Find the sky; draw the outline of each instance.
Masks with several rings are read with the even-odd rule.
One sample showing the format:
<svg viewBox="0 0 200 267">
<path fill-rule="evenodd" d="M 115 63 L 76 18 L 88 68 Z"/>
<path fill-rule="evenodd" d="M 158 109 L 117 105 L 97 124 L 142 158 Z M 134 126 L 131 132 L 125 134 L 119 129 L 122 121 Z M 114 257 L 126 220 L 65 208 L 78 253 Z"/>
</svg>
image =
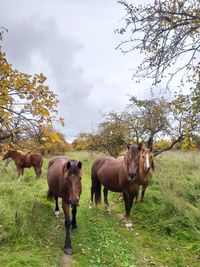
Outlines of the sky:
<svg viewBox="0 0 200 267">
<path fill-rule="evenodd" d="M 132 75 L 133 71 L 141 60 L 141 55 L 136 52 L 125 55 L 121 54 L 120 51 L 115 49 L 123 37 L 114 33 L 114 30 L 123 26 L 123 18 L 125 14 L 123 6 L 117 3 L 117 0 L 36 0 L 0 0 L 0 24 L 9 30 L 3 37 L 3 49 L 6 53 L 8 60 L 14 68 L 30 74 L 39 73 L 43 73 L 47 78 L 46 84 L 57 94 L 60 101 L 58 107 L 59 113 L 65 120 L 65 127 L 62 128 L 56 124 L 56 128 L 64 134 L 67 140 L 71 141 L 76 138 L 81 131 L 89 131 L 95 128 L 102 119 L 102 114 L 107 113 L 111 111 L 120 112 L 126 108 L 130 96 L 134 95 L 140 98 L 150 98 L 150 93 L 151 82 L 146 80 L 137 85 L 132 79 Z"/>
</svg>

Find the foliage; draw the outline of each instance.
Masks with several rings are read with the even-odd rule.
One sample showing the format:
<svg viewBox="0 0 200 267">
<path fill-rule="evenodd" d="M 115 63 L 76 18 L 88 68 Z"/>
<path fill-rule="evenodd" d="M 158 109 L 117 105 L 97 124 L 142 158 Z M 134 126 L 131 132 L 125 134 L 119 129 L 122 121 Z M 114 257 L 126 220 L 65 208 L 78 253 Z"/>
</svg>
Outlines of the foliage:
<svg viewBox="0 0 200 267">
<path fill-rule="evenodd" d="M 80 133 L 78 139 L 75 140 L 72 145 L 73 145 L 74 149 L 81 150 L 89 150 L 93 151 L 97 150 L 103 152 L 104 152 L 114 157 L 117 157 L 122 149 L 124 148 L 126 143 L 130 141 L 130 133 L 128 128 L 126 124 L 122 123 L 119 119 L 112 116 L 112 113 L 109 113 L 103 122 L 99 123 L 97 130 L 93 132 L 89 133 Z"/>
<path fill-rule="evenodd" d="M 47 127 L 43 126 L 44 127 L 40 127 L 40 133 L 36 136 L 39 144 L 40 144 L 42 150 L 46 153 L 54 155 L 59 154 L 63 154 L 68 151 L 70 150 L 70 146 L 66 141 L 64 135 L 57 131 L 52 127 L 51 126 Z"/>
<path fill-rule="evenodd" d="M 43 154 L 44 155 L 50 154 L 52 155 L 56 155 L 63 154 L 68 151 L 72 149 L 71 148 L 70 144 L 66 142 L 64 135 L 57 131 L 51 126 L 44 126 L 39 128 L 39 132 L 35 133 L 30 131 L 27 139 L 22 139 L 16 144 L 12 144 L 12 148 L 13 148 L 25 151 L 29 151 L 30 150 L 39 152 Z M 6 146 L 5 144 L 4 147 Z"/>
<path fill-rule="evenodd" d="M 130 103 L 125 111 L 121 113 L 112 112 L 105 116 L 103 122 L 99 124 L 97 130 L 92 133 L 81 133 L 78 138 L 74 143 L 74 148 L 78 149 L 97 150 L 105 152 L 115 157 L 119 155 L 120 151 L 124 148 L 126 143 L 138 143 L 142 141 L 148 148 L 154 148 L 154 155 L 156 156 L 165 151 L 172 149 L 177 143 L 181 143 L 186 137 L 194 142 L 198 139 L 200 126 L 200 112 L 197 112 L 196 107 L 194 110 L 195 102 L 194 98 L 189 95 L 177 94 L 173 100 L 168 101 L 163 98 L 160 99 L 140 100 L 135 97 L 130 97 Z M 166 142 L 162 142 L 162 146 L 155 145 L 164 138 L 169 140 Z"/>
<path fill-rule="evenodd" d="M 129 35 L 130 37 L 120 43 L 118 47 L 123 53 L 127 53 L 136 50 L 145 55 L 143 62 L 139 65 L 135 74 L 134 75 L 140 79 L 147 77 L 154 78 L 154 84 L 161 82 L 162 78 L 168 75 L 169 68 L 175 64 L 175 68 L 171 68 L 170 76 L 170 80 L 180 71 L 185 70 L 189 82 L 198 82 L 200 67 L 198 60 L 196 60 L 199 54 L 200 30 L 200 11 L 199 13 L 200 3 L 198 0 L 173 0 L 162 0 L 160 1 L 156 0 L 152 3 L 136 5 L 128 2 L 125 0 L 120 0 L 119 2 L 125 9 L 126 15 L 124 18 L 125 26 L 122 28 L 117 30 L 118 33 L 125 35 Z M 182 58 L 184 55 L 184 61 Z"/>
<path fill-rule="evenodd" d="M 7 61 L 5 53 L 0 50 L 0 141 L 7 139 L 10 141 L 14 141 L 15 139 L 19 139 L 31 129 L 36 132 L 38 127 L 43 124 L 51 124 L 57 113 L 57 106 L 58 102 L 56 94 L 51 91 L 48 86 L 45 85 L 46 77 L 42 73 L 33 75 L 33 76 L 19 71 L 13 68 L 11 64 Z M 60 122 L 64 124 L 63 118 L 60 118 Z M 0 38 L 2 38 L 2 30 L 1 32 Z"/>
<path fill-rule="evenodd" d="M 128 127 L 131 133 L 132 139 L 139 143 L 140 141 L 144 141 L 148 147 L 153 147 L 154 139 L 157 137 L 165 136 L 170 126 L 169 123 L 168 113 L 169 111 L 169 102 L 163 99 L 140 100 L 135 97 L 131 97 L 129 101 L 130 103 L 126 111 L 119 115 L 112 113 L 112 116 L 116 118 L 121 122 Z"/>
<path fill-rule="evenodd" d="M 191 150 L 193 151 L 197 150 L 197 146 L 196 142 L 195 142 L 186 136 L 185 136 L 181 143 L 181 149 L 186 150 Z"/>
</svg>

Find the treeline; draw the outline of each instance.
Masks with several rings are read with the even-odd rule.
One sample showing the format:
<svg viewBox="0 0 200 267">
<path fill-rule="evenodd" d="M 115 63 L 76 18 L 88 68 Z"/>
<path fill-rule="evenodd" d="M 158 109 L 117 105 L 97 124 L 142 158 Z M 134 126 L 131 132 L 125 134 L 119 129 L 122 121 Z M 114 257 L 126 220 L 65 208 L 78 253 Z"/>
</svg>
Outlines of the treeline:
<svg viewBox="0 0 200 267">
<path fill-rule="evenodd" d="M 106 153 L 112 156 L 117 157 L 125 147 L 126 143 L 138 143 L 142 141 L 149 148 L 153 148 L 155 156 L 163 152 L 174 148 L 178 149 L 195 150 L 200 148 L 200 113 L 198 101 L 199 101 L 200 97 L 196 95 L 197 91 L 195 93 L 186 95 L 182 94 L 177 94 L 174 99 L 169 101 L 163 98 L 147 100 L 140 100 L 135 97 L 131 97 L 127 109 L 121 113 L 117 113 L 113 112 L 106 115 L 103 122 L 100 123 L 95 131 L 91 132 L 81 132 L 78 137 L 72 144 L 75 150 L 98 150 Z"/>
</svg>

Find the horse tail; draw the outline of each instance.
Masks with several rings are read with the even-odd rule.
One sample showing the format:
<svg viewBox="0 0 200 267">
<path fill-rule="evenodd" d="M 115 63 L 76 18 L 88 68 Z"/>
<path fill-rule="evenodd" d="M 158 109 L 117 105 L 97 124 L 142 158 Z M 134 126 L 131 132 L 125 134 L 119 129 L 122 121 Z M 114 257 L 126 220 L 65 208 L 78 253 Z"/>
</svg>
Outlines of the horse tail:
<svg viewBox="0 0 200 267">
<path fill-rule="evenodd" d="M 96 205 L 101 202 L 101 184 L 98 178 L 97 173 L 94 166 L 92 168 L 91 178 L 92 180 L 91 192 L 92 196 L 94 193 L 95 197 L 95 203 Z"/>
<path fill-rule="evenodd" d="M 47 199 L 51 201 L 54 197 L 53 192 L 49 189 L 48 188 L 47 195 Z"/>
</svg>

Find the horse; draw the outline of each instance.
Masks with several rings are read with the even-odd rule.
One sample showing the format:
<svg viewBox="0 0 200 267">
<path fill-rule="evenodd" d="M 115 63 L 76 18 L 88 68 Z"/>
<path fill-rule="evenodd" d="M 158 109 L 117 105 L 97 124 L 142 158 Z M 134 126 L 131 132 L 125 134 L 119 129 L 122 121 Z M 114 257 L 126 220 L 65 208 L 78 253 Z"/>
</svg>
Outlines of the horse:
<svg viewBox="0 0 200 267">
<path fill-rule="evenodd" d="M 24 172 L 24 168 L 28 168 L 33 167 L 36 175 L 36 178 L 39 178 L 41 175 L 41 170 L 43 163 L 43 158 L 41 154 L 39 153 L 35 153 L 30 151 L 26 153 L 24 153 L 18 150 L 9 150 L 3 154 L 3 160 L 10 158 L 14 161 L 17 169 L 18 175 L 19 178 L 21 174 L 23 177 Z"/>
<path fill-rule="evenodd" d="M 101 198 L 101 183 L 104 187 L 103 191 L 104 195 L 104 202 L 107 207 L 108 205 L 108 201 L 107 197 L 108 193 L 108 190 L 116 192 L 122 192 L 125 206 L 125 219 L 128 220 L 130 216 L 130 212 L 132 207 L 135 196 L 137 196 L 139 187 L 138 183 L 139 177 L 139 161 L 143 148 L 141 142 L 138 146 L 132 145 L 127 145 L 127 150 L 123 160 L 118 160 L 112 157 L 107 156 L 103 156 L 96 159 L 92 165 L 91 176 L 92 183 L 91 188 L 91 205 L 93 205 L 93 198 L 95 195 L 95 203 L 96 205 L 100 202 Z"/>
<path fill-rule="evenodd" d="M 146 189 L 148 186 L 154 170 L 154 163 L 152 149 L 147 149 L 147 148 L 142 150 L 142 153 L 140 157 L 139 164 L 139 170 L 140 184 L 142 187 L 140 202 L 144 202 L 144 197 Z M 138 194 L 136 195 L 135 204 L 136 202 L 137 204 L 139 191 L 138 190 Z"/>
<path fill-rule="evenodd" d="M 55 199 L 55 212 L 59 212 L 58 199 L 59 197 L 62 198 L 62 208 L 64 212 L 65 220 L 66 235 L 64 249 L 64 254 L 71 255 L 73 251 L 72 250 L 71 240 L 69 230 L 70 232 L 70 224 L 73 232 L 77 229 L 76 216 L 77 208 L 81 193 L 82 189 L 81 183 L 82 173 L 82 165 L 81 161 L 73 160 L 63 156 L 61 157 L 57 157 L 51 160 L 48 165 L 47 181 L 49 189 L 48 188 L 47 197 L 49 199 Z M 70 223 L 70 204 L 72 209 L 72 220 Z"/>
</svg>

